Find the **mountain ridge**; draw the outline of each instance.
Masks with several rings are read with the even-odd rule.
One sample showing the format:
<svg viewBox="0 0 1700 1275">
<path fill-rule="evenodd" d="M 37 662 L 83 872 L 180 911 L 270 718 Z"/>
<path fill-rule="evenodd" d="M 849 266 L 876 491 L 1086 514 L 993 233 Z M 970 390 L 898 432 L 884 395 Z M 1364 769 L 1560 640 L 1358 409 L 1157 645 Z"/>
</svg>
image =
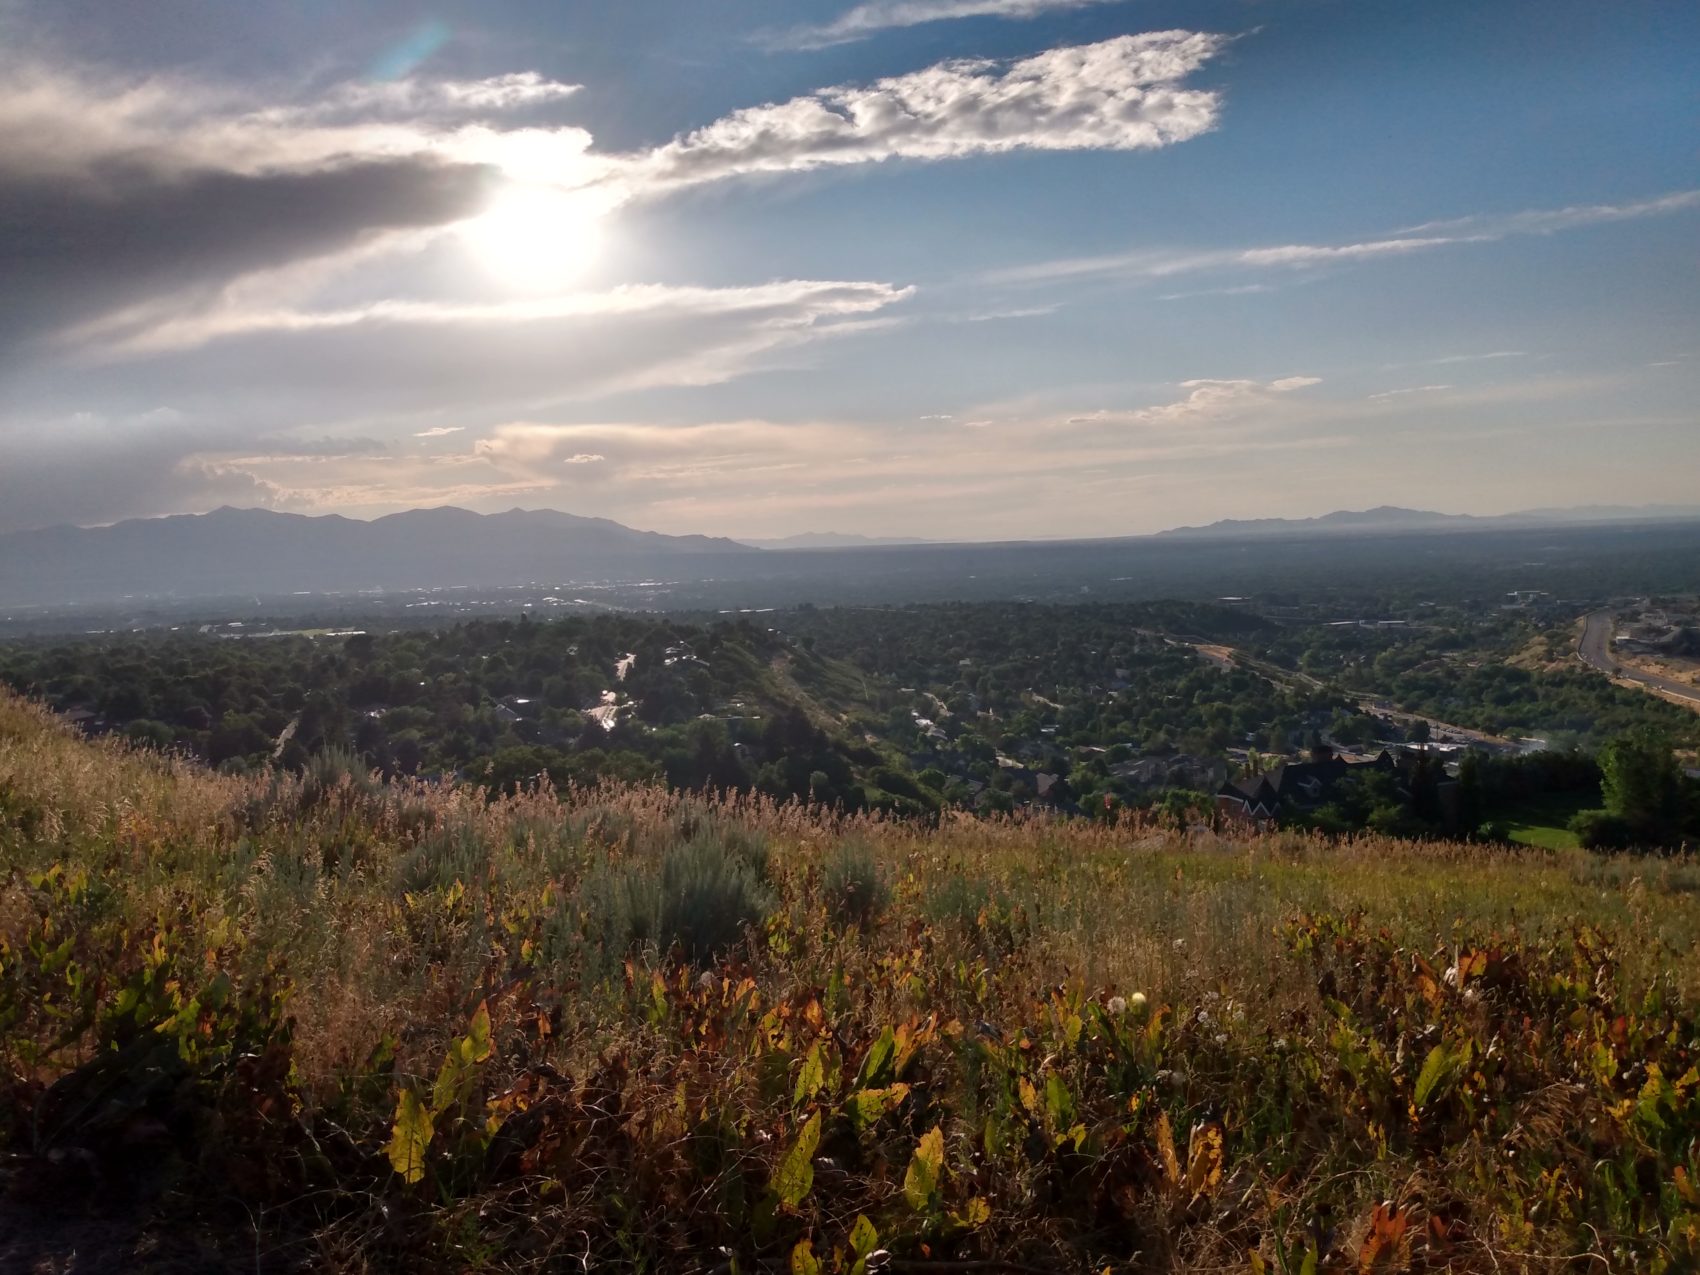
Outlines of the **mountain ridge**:
<svg viewBox="0 0 1700 1275">
<path fill-rule="evenodd" d="M 1227 538 L 1327 534 L 1370 531 L 1458 530 L 1527 527 L 1612 522 L 1653 521 L 1700 518 L 1700 506 L 1650 505 L 1636 506 L 1596 505 L 1540 508 L 1495 515 L 1453 514 L 1385 505 L 1359 511 L 1338 510 L 1318 516 L 1302 518 L 1227 519 L 1196 526 L 1182 526 L 1155 533 L 1153 538 Z"/>
<path fill-rule="evenodd" d="M 512 510 L 486 515 L 449 505 L 412 509 L 366 521 L 335 514 L 310 515 L 223 506 L 208 513 L 134 519 L 92 529 L 65 525 L 0 535 L 0 601 L 13 605 L 107 600 L 117 596 L 204 596 L 245 593 L 343 592 L 370 589 L 437 587 L 519 581 L 640 577 L 665 571 L 686 560 L 753 555 L 760 552 L 732 540 L 698 535 L 672 536 L 554 510 Z"/>
</svg>

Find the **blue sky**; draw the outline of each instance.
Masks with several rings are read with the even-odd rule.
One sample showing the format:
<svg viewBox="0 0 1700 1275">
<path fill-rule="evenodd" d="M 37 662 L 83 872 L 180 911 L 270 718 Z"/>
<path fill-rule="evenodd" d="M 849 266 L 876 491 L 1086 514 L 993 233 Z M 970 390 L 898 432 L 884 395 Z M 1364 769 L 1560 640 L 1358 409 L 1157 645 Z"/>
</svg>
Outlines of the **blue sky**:
<svg viewBox="0 0 1700 1275">
<path fill-rule="evenodd" d="M 1297 516 L 1385 502 L 1481 514 L 1543 505 L 1700 501 L 1700 9 L 1690 3 L 1155 3 L 1148 0 L 875 0 L 871 3 L 402 4 L 0 3 L 0 279 L 0 530 L 245 505 L 368 516 L 416 505 L 558 507 L 667 531 L 769 536 L 815 529 L 946 538 L 1118 535 L 1222 517 Z"/>
</svg>

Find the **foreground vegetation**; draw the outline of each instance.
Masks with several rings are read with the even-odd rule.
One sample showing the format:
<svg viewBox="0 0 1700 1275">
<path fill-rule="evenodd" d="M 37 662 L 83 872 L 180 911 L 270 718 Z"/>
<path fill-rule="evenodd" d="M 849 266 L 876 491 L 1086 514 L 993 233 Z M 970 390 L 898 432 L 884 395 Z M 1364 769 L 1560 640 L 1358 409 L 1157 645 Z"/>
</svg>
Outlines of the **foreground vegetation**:
<svg viewBox="0 0 1700 1275">
<path fill-rule="evenodd" d="M 1699 868 L 1687 861 L 1277 834 L 1227 842 L 1129 822 L 949 818 L 940 826 L 822 813 L 753 796 L 714 802 L 643 786 L 491 795 L 461 786 L 376 782 L 320 756 L 297 774 L 232 775 L 74 735 L 30 703 L 0 697 L 0 1048 L 8 1170 L 3 1261 L 21 1269 L 75 1249 L 90 1269 L 554 1270 L 603 1268 L 700 1271 L 1047 1270 L 1692 1270 L 1700 1242 Z"/>
</svg>

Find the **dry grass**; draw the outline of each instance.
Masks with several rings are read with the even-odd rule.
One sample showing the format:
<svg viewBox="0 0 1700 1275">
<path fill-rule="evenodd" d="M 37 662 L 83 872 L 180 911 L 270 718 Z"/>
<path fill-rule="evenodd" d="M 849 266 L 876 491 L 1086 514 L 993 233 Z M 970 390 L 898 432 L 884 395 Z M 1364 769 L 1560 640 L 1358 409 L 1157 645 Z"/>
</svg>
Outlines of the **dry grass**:
<svg viewBox="0 0 1700 1275">
<path fill-rule="evenodd" d="M 377 785 L 356 775 L 319 792 L 293 777 L 238 779 L 72 735 L 33 705 L 0 698 L 0 1025 L 13 1111 L 12 1149 L 49 1174 L 73 1165 L 99 1188 L 145 1123 L 163 1183 L 144 1214 L 254 1232 L 263 1252 L 329 1269 L 545 1270 L 573 1260 L 664 1270 L 784 1267 L 804 1242 L 823 1270 L 852 1269 L 858 1215 L 906 1263 L 1018 1258 L 1046 1270 L 1300 1270 L 1310 1249 L 1324 1269 L 1640 1269 L 1689 1261 L 1698 1081 L 1687 1072 L 1700 974 L 1700 869 L 1695 863 L 1285 834 L 1222 839 L 1130 823 L 956 817 L 936 828 L 738 798 L 698 799 L 646 788 L 530 792 L 500 800 L 456 786 Z M 619 949 L 621 891 L 650 891 L 685 844 L 764 860 L 764 922 L 698 967 L 660 941 Z M 96 1069 L 157 1037 L 175 1041 L 194 1111 L 141 1085 L 115 1123 L 66 1102 Z M 845 924 L 824 882 L 848 842 L 877 861 L 890 895 L 864 924 Z M 410 1093 L 434 1118 L 411 1185 L 383 1152 Z M 820 1136 L 803 1194 L 785 1168 L 813 1119 Z M 939 1182 L 918 1191 L 913 1177 L 932 1128 L 942 1133 Z M 482 1004 L 493 1026 L 488 1058 L 470 1026 Z M 287 1031 L 261 991 L 287 984 Z"/>
</svg>

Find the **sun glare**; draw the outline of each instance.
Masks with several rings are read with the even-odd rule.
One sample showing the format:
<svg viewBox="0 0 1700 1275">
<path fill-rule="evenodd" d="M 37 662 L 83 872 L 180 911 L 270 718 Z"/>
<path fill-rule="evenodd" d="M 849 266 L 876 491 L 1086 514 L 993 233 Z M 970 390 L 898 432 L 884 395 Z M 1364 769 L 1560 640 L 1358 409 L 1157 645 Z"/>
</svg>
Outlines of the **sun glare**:
<svg viewBox="0 0 1700 1275">
<path fill-rule="evenodd" d="M 580 192 L 565 192 L 544 186 L 515 186 L 501 194 L 487 211 L 463 226 L 469 245 L 486 269 L 509 288 L 546 291 L 573 282 L 589 268 L 600 250 L 602 238 L 602 210 L 594 200 Z"/>
</svg>

